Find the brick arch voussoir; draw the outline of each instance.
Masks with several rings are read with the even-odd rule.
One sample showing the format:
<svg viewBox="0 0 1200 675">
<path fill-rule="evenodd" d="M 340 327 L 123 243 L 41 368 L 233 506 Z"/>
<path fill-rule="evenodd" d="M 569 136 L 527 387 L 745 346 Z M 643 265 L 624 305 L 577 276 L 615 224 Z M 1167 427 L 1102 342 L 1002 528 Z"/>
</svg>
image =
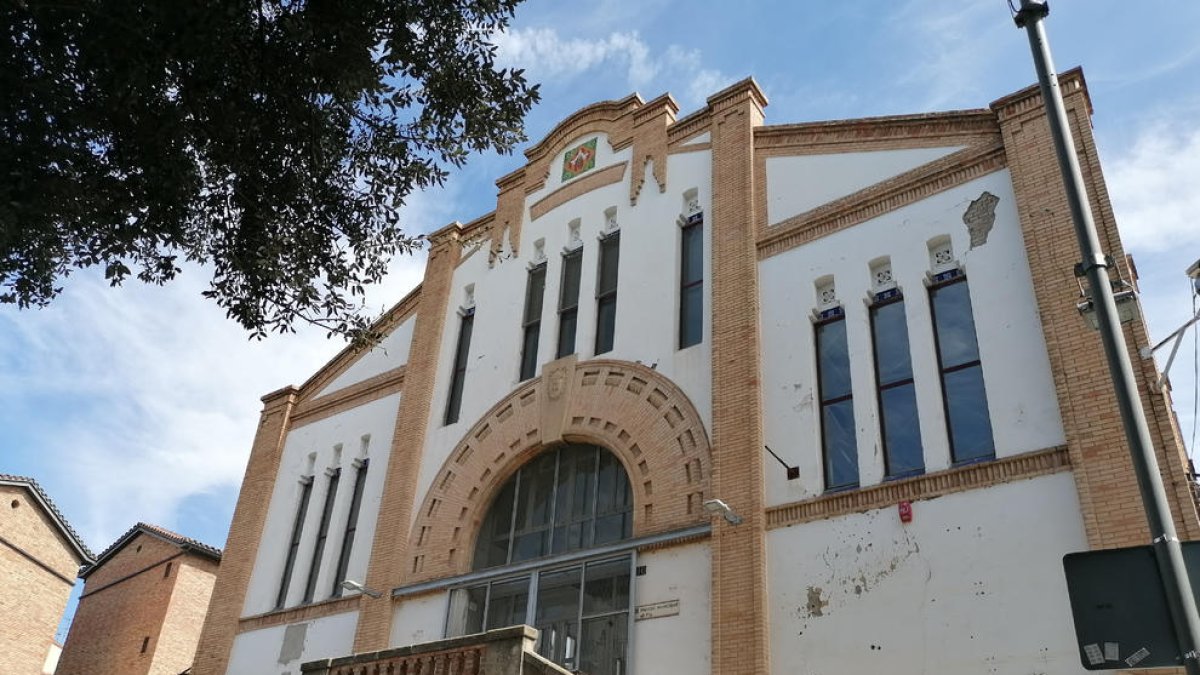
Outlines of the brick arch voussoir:
<svg viewBox="0 0 1200 675">
<path fill-rule="evenodd" d="M 683 391 L 662 374 L 639 364 L 613 360 L 594 360 L 576 364 L 570 384 L 571 390 L 560 441 L 597 444 L 614 453 L 626 470 L 634 497 L 634 537 L 664 532 L 706 522 L 701 503 L 710 491 L 711 449 L 702 418 Z M 410 537 L 407 583 L 469 572 L 477 533 L 495 494 L 518 469 L 540 451 L 558 442 L 543 442 L 539 402 L 543 399 L 544 379 L 539 377 L 518 388 L 481 417 L 448 456 L 427 492 L 414 521 Z"/>
</svg>

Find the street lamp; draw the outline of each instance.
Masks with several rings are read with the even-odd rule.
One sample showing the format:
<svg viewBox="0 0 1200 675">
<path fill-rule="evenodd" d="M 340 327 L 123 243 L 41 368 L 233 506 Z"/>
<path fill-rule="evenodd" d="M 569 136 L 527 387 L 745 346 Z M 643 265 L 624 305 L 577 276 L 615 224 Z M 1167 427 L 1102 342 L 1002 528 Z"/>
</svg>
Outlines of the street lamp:
<svg viewBox="0 0 1200 675">
<path fill-rule="evenodd" d="M 1067 198 L 1083 261 L 1077 269 L 1087 277 L 1092 295 L 1093 308 L 1106 356 L 1152 539 L 1152 548 L 1162 581 L 1179 651 L 1189 675 L 1200 675 L 1200 619 L 1177 533 L 1174 525 L 1119 319 L 1119 314 L 1108 272 L 1111 261 L 1103 253 L 1087 199 L 1085 186 L 1073 140 L 1069 132 L 1066 112 L 1043 24 L 1050 10 L 1046 1 L 1022 0 L 1017 10 L 1009 0 L 1017 26 L 1026 29 Z"/>
</svg>

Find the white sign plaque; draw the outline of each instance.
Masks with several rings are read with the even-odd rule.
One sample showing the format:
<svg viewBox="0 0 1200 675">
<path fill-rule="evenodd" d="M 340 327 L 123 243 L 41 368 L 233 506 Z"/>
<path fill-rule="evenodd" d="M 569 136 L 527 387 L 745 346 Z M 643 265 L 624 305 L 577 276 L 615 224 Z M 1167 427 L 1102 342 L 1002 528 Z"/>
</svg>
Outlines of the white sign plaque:
<svg viewBox="0 0 1200 675">
<path fill-rule="evenodd" d="M 679 615 L 679 599 L 674 599 L 665 601 L 638 606 L 635 608 L 635 620 L 640 621 L 644 620 Z"/>
</svg>

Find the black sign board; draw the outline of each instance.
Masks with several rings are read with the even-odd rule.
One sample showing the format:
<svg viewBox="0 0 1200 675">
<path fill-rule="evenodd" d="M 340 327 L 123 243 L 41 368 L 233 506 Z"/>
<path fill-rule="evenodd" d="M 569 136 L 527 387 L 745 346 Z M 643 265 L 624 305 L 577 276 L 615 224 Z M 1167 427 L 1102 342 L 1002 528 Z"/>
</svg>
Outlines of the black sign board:
<svg viewBox="0 0 1200 675">
<path fill-rule="evenodd" d="M 1087 670 L 1117 670 L 1133 668 L 1177 667 L 1183 664 L 1174 634 L 1158 568 L 1150 546 L 1066 554 L 1063 561 L 1082 665 Z M 1190 579 L 1200 579 L 1200 542 L 1184 542 L 1183 552 Z"/>
</svg>

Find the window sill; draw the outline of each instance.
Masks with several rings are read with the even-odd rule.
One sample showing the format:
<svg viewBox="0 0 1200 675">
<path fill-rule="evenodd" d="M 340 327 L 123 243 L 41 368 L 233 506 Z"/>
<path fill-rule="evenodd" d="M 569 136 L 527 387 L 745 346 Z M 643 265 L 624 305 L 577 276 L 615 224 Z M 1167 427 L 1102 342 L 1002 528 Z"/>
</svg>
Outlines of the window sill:
<svg viewBox="0 0 1200 675">
<path fill-rule="evenodd" d="M 241 633 L 262 628 L 293 623 L 303 620 L 308 620 L 330 616 L 356 610 L 360 602 L 361 594 L 353 594 L 280 609 L 274 609 L 267 612 L 239 618 L 237 631 Z"/>
</svg>

